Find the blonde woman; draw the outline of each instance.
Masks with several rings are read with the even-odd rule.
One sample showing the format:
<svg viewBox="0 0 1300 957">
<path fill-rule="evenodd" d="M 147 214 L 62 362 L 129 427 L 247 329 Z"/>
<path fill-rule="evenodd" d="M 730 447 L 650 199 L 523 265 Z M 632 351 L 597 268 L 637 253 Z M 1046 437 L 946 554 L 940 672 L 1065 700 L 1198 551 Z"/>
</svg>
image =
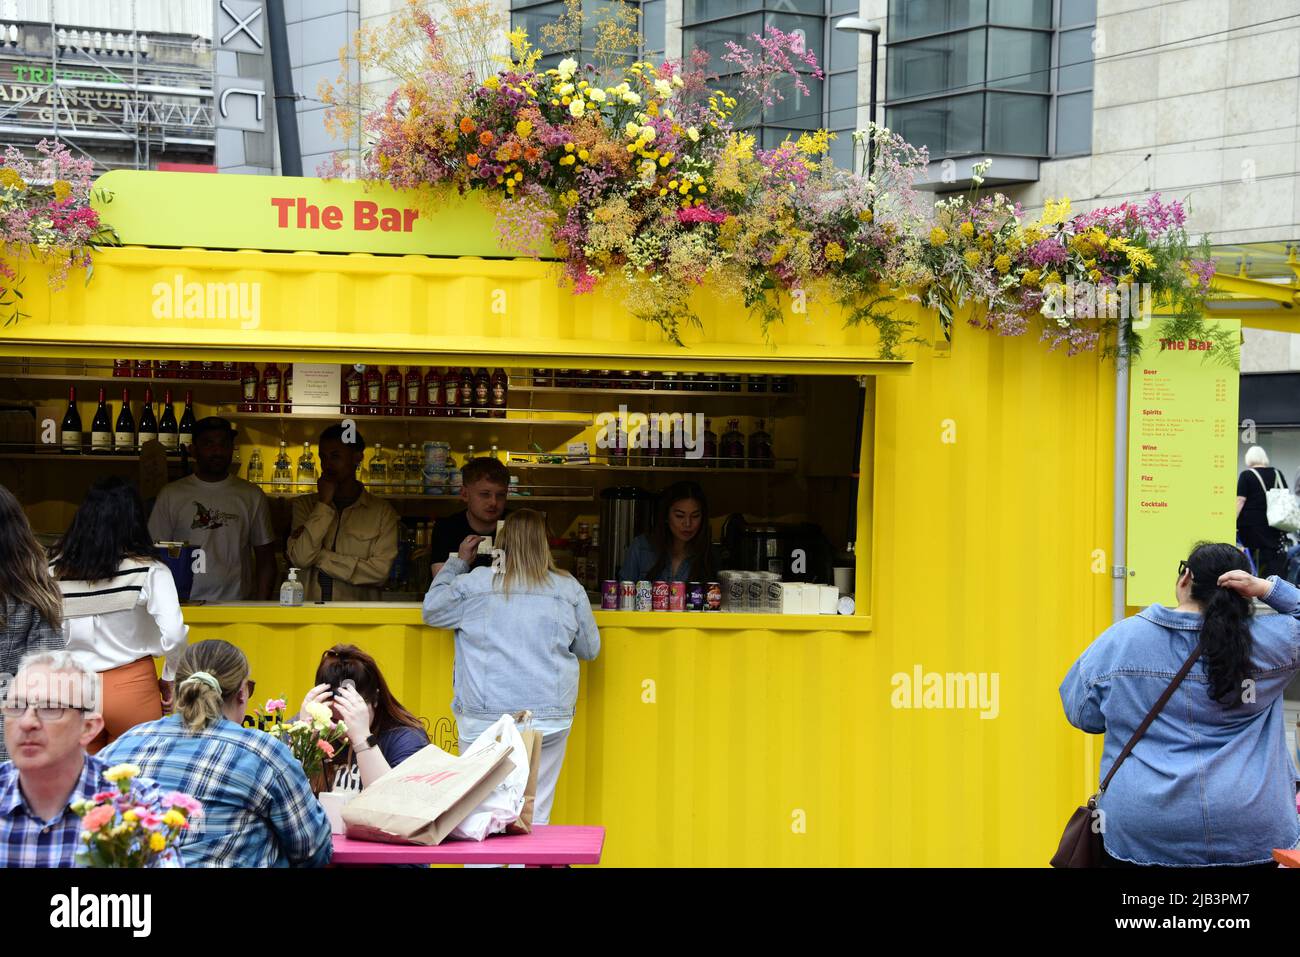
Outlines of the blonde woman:
<svg viewBox="0 0 1300 957">
<path fill-rule="evenodd" d="M 526 709 L 534 713 L 534 728 L 544 734 L 533 818 L 535 824 L 548 823 L 578 694 L 579 660 L 593 660 L 599 652 L 600 638 L 585 590 L 571 575 L 556 568 L 549 550 L 544 517 L 534 510 L 522 509 L 507 516 L 496 544 L 503 554 L 495 567 L 469 570 L 482 537 L 470 534 L 437 574 L 423 602 L 423 619 L 430 627 L 455 628 L 455 658 L 453 712 L 459 731 L 461 753 L 500 715 Z"/>
<path fill-rule="evenodd" d="M 267 733 L 241 725 L 254 689 L 247 658 L 240 649 L 222 640 L 203 640 L 185 648 L 176 672 L 176 714 L 129 729 L 101 754 L 111 764 L 131 762 L 166 791 L 181 791 L 201 801 L 204 811 L 181 839 L 186 867 L 299 867 L 328 865 L 332 855 L 331 828 L 321 805 L 315 798 L 302 768 L 286 745 Z"/>
</svg>

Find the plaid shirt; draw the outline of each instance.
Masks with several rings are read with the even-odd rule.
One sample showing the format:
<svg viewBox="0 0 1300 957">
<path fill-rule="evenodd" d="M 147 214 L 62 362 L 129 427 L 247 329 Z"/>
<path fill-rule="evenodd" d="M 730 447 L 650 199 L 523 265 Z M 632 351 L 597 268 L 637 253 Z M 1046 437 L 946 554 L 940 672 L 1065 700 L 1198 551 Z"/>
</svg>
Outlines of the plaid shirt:
<svg viewBox="0 0 1300 957">
<path fill-rule="evenodd" d="M 194 819 L 180 842 L 186 867 L 261 867 L 324 866 L 332 857 L 331 828 L 323 809 L 312 792 L 301 766 L 286 746 L 265 732 L 244 727 L 224 718 L 201 732 L 188 732 L 177 715 L 134 726 L 101 753 L 114 763 L 133 763 L 166 790 L 178 790 L 201 801 L 204 814 Z"/>
<path fill-rule="evenodd" d="M 98 792 L 119 790 L 117 785 L 104 779 L 103 773 L 114 764 L 97 756 L 86 755 L 82 772 L 62 811 L 49 821 L 43 821 L 29 808 L 19 786 L 19 771 L 10 763 L 0 764 L 0 867 L 75 867 L 75 853 L 80 848 L 81 818 L 69 807 L 74 801 L 91 798 Z M 141 776 L 133 780 L 134 789 L 144 803 L 151 804 L 160 800 L 163 795 L 153 781 Z M 161 866 L 177 866 L 179 861 L 161 862 Z"/>
</svg>

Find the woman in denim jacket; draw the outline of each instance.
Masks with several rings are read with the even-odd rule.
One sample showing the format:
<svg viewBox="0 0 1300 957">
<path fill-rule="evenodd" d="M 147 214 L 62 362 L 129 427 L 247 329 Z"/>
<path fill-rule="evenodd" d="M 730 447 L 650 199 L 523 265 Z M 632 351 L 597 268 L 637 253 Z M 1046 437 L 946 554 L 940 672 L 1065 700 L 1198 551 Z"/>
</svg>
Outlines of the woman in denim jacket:
<svg viewBox="0 0 1300 957">
<path fill-rule="evenodd" d="M 1250 576 L 1244 556 L 1233 545 L 1200 543 L 1179 569 L 1174 610 L 1155 604 L 1107 629 L 1074 663 L 1059 689 L 1068 720 L 1083 731 L 1106 734 L 1100 771 L 1103 779 L 1121 750 L 1200 639 L 1203 653 L 1117 773 L 1099 802 L 1107 863 L 1114 866 L 1271 866 L 1271 850 L 1300 845 L 1300 822 L 1296 809 L 1297 772 L 1286 747 L 1282 692 L 1300 667 L 1300 590 L 1275 575 L 1266 580 Z M 1254 617 L 1252 598 L 1260 598 L 1279 614 Z"/>
<path fill-rule="evenodd" d="M 573 577 L 555 567 L 548 546 L 544 516 L 532 509 L 520 509 L 507 517 L 495 544 L 503 554 L 493 567 L 470 568 L 482 537 L 470 534 L 435 577 L 423 603 L 423 621 L 431 627 L 455 628 L 454 698 L 452 704 L 462 754 L 500 715 L 529 709 L 534 715 L 534 729 L 544 734 L 532 822 L 546 825 L 548 821 L 578 694 L 579 660 L 594 660 L 601 644 L 587 593 Z"/>
</svg>

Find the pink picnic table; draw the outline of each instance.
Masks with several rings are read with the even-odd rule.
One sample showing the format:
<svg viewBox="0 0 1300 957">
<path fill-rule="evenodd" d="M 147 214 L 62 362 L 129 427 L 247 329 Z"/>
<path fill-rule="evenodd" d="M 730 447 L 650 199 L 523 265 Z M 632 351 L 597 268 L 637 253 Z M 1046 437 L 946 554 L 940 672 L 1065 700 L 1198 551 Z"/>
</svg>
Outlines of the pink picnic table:
<svg viewBox="0 0 1300 957">
<path fill-rule="evenodd" d="M 456 840 L 448 840 L 437 846 L 407 845 L 355 840 L 339 834 L 333 835 L 333 864 L 338 866 L 420 864 L 520 864 L 544 867 L 558 867 L 581 864 L 596 864 L 600 861 L 605 833 L 604 826 L 586 826 L 546 825 L 537 827 L 528 835 L 494 835 L 481 842 Z"/>
</svg>

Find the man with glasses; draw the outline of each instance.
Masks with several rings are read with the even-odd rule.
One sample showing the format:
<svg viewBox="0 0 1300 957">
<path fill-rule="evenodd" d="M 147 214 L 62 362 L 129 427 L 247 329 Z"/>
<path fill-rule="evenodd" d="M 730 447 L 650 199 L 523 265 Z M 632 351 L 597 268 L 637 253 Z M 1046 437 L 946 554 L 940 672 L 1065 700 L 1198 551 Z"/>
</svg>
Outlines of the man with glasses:
<svg viewBox="0 0 1300 957">
<path fill-rule="evenodd" d="M 111 764 L 97 756 L 88 755 L 84 749 L 104 727 L 98 700 L 98 675 L 71 651 L 35 653 L 24 660 L 3 695 L 4 738 L 12 761 L 0 765 L 0 867 L 72 867 L 80 845 L 81 819 L 70 807 L 71 803 L 117 787 L 103 776 Z M 133 785 L 147 803 L 162 797 L 153 781 L 138 777 Z"/>
</svg>

